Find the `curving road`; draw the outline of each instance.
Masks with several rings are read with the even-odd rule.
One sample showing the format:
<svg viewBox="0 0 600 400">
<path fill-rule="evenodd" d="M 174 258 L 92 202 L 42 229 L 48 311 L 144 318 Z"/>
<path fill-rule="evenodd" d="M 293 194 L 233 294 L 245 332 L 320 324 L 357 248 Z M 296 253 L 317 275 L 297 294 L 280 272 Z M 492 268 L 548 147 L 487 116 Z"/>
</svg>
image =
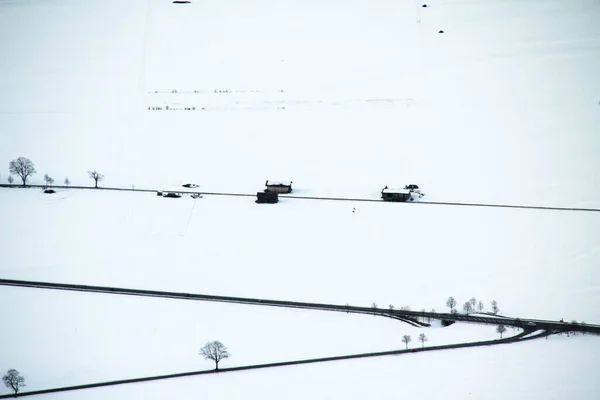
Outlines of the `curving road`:
<svg viewBox="0 0 600 400">
<path fill-rule="evenodd" d="M 514 336 L 503 339 L 484 341 L 408 349 L 369 353 L 300 360 L 263 364 L 251 365 L 228 368 L 222 368 L 218 370 L 205 370 L 146 377 L 93 383 L 25 392 L 20 392 L 17 397 L 13 394 L 0 395 L 0 399 L 38 395 L 61 392 L 81 390 L 102 387 L 178 378 L 185 377 L 218 373 L 228 373 L 257 369 L 261 369 L 306 364 L 338 361 L 354 359 L 409 354 L 413 353 L 435 351 L 505 344 L 534 339 L 547 336 L 548 332 L 542 331 L 529 337 L 532 331 L 525 331 Z"/>
<path fill-rule="evenodd" d="M 489 314 L 472 314 L 436 313 L 415 311 L 395 310 L 353 306 L 263 299 L 212 295 L 126 288 L 100 286 L 17 280 L 0 279 L 0 285 L 44 289 L 88 292 L 121 295 L 140 296 L 201 301 L 210 301 L 265 306 L 318 310 L 340 312 L 378 315 L 395 319 L 408 323 L 414 326 L 429 326 L 418 319 L 428 318 L 445 321 L 477 323 L 482 324 L 512 326 L 529 330 L 540 329 L 552 332 L 564 332 L 568 331 L 600 334 L 600 325 L 584 324 L 573 324 L 556 321 L 514 318 Z"/>
</svg>

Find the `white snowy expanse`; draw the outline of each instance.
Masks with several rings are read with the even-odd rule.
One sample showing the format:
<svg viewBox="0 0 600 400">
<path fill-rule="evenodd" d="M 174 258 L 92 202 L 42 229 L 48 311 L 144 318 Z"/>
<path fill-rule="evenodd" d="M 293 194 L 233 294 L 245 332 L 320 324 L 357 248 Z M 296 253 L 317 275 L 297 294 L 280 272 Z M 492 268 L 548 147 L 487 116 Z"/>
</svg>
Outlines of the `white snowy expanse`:
<svg viewBox="0 0 600 400">
<path fill-rule="evenodd" d="M 38 172 L 31 181 L 39 184 L 46 172 L 60 184 L 67 175 L 74 185 L 88 185 L 87 169 L 103 172 L 106 186 L 170 188 L 192 181 L 204 191 L 257 192 L 268 179 L 293 180 L 295 194 L 378 198 L 382 187 L 417 183 L 431 200 L 600 208 L 600 78 L 600 4 L 594 0 L 432 0 L 427 8 L 412 0 L 255 0 L 206 0 L 178 6 L 168 0 L 90 1 L 0 0 L 0 164 L 24 155 L 35 162 Z M 48 197 L 37 190 L 0 189 L 0 277 L 354 305 L 445 310 L 445 298 L 497 300 L 503 314 L 522 317 L 600 323 L 600 213 L 316 201 L 283 199 L 276 205 L 256 205 L 250 197 L 159 198 L 153 194 L 67 190 Z M 25 374 L 29 390 L 107 380 L 211 368 L 196 353 L 207 340 L 222 340 L 234 355 L 222 365 L 230 366 L 403 348 L 401 335 L 427 333 L 430 345 L 495 338 L 494 328 L 467 325 L 421 330 L 384 318 L 328 313 L 0 287 L 0 303 L 5 311 L 0 333 L 0 372 L 14 367 Z M 191 378 L 46 396 L 59 399 L 190 398 L 201 394 L 214 399 L 399 398 L 594 399 L 600 388 L 600 339 L 591 336 L 561 337 L 503 346 L 342 362 Z M 6 182 L 8 171 L 0 168 L 0 182 Z"/>
</svg>

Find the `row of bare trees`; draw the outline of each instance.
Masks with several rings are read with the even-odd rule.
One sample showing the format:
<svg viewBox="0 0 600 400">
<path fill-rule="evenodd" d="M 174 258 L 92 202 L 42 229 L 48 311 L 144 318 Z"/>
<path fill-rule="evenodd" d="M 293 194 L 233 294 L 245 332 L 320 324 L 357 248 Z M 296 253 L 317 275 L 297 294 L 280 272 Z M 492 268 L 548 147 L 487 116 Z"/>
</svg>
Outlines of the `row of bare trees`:
<svg viewBox="0 0 600 400">
<path fill-rule="evenodd" d="M 25 157 L 20 157 L 9 162 L 9 170 L 10 174 L 8 177 L 8 182 L 11 186 L 14 182 L 13 174 L 17 176 L 21 179 L 23 187 L 27 184 L 27 180 L 33 175 L 37 173 L 34 163 L 29 159 Z M 98 182 L 104 180 L 104 175 L 95 170 L 91 171 L 87 171 L 89 179 L 94 180 L 95 188 L 98 188 Z M 43 178 L 47 186 L 52 186 L 55 182 L 53 178 L 46 173 Z M 64 181 L 65 186 L 70 186 L 70 181 L 68 177 Z"/>
<path fill-rule="evenodd" d="M 422 348 L 424 347 L 424 343 L 428 341 L 428 340 L 427 336 L 423 333 L 420 333 L 418 337 L 418 341 L 421 342 Z M 406 346 L 406 349 L 408 349 L 408 345 L 412 340 L 411 336 L 409 335 L 403 335 L 402 340 L 403 344 L 404 342 Z"/>
<path fill-rule="evenodd" d="M 472 297 L 471 299 L 464 303 L 462 307 L 463 311 L 467 314 L 474 312 L 482 313 L 485 308 L 484 304 L 481 300 L 477 301 L 476 297 Z M 450 308 L 451 313 L 458 313 L 457 307 L 457 302 L 454 297 L 450 296 L 446 302 L 446 306 Z M 491 303 L 491 312 L 497 315 L 500 310 L 498 306 L 498 302 L 494 299 Z"/>
</svg>

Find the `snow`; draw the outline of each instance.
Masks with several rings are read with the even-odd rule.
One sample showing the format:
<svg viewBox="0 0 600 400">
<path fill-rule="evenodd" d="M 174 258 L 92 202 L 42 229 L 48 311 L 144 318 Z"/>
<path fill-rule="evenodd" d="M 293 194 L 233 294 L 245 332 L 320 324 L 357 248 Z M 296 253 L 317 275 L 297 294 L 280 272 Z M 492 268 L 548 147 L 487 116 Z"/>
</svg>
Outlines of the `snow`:
<svg viewBox="0 0 600 400">
<path fill-rule="evenodd" d="M 266 182 L 266 186 L 291 186 L 293 182 L 291 181 L 283 181 L 267 180 Z"/>
<path fill-rule="evenodd" d="M 382 193 L 397 193 L 410 194 L 411 192 L 410 190 L 406 189 L 385 188 L 384 188 L 382 191 Z"/>
<path fill-rule="evenodd" d="M 73 185 L 90 185 L 86 170 L 97 170 L 107 177 L 100 185 L 182 191 L 181 183 L 196 182 L 207 192 L 257 193 L 269 176 L 293 177 L 298 195 L 380 199 L 381 188 L 390 182 L 417 182 L 427 190 L 427 201 L 489 203 L 600 208 L 599 160 L 600 92 L 600 5 L 590 0 L 435 0 L 423 8 L 415 1 L 272 1 L 209 0 L 181 6 L 160 0 L 84 2 L 65 0 L 49 2 L 0 0 L 0 89 L 0 161 L 29 156 L 39 169 L 32 182 L 39 183 L 46 172 L 61 183 L 67 175 Z M 0 194 L 0 277 L 367 306 L 373 303 L 442 311 L 450 294 L 461 304 L 473 296 L 487 304 L 497 299 L 502 314 L 524 318 L 600 322 L 599 213 L 452 207 L 430 205 L 319 201 L 282 198 L 276 206 L 257 207 L 252 197 L 159 198 L 155 193 L 63 190 L 48 196 L 37 190 L 1 189 Z M 29 390 L 94 381 L 211 368 L 196 353 L 205 341 L 219 339 L 232 350 L 227 366 L 402 348 L 401 335 L 427 332 L 430 345 L 496 337 L 494 328 L 469 324 L 422 330 L 380 317 L 0 287 L 1 302 L 13 304 L 0 332 L 3 348 L 0 371 L 15 367 L 25 375 Z M 598 339 L 590 336 L 560 337 L 501 346 L 244 372 L 51 395 L 55 398 L 185 398 L 201 393 L 210 398 L 457 398 L 593 398 L 598 391 Z"/>
</svg>

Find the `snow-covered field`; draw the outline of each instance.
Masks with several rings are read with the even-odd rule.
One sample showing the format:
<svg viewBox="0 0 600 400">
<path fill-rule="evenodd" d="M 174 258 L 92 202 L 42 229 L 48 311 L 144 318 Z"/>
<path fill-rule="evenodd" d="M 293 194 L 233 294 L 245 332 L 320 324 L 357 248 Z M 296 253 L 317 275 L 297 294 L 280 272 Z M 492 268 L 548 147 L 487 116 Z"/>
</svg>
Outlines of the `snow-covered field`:
<svg viewBox="0 0 600 400">
<path fill-rule="evenodd" d="M 293 180 L 297 194 L 378 198 L 381 187 L 418 183 L 431 201 L 458 201 L 600 208 L 600 128 L 600 4 L 592 0 L 432 0 L 426 9 L 411 0 L 336 1 L 210 0 L 179 6 L 167 0 L 91 1 L 0 1 L 0 163 L 25 155 L 37 164 L 36 184 L 46 172 L 60 182 L 68 176 L 73 184 L 90 184 L 85 171 L 95 168 L 106 175 L 105 186 L 170 187 L 193 181 L 205 191 L 256 192 L 267 179 Z M 503 313 L 513 316 L 600 322 L 600 239 L 600 214 L 399 204 L 325 202 L 286 199 L 274 206 L 254 204 L 252 198 L 217 197 L 164 199 L 151 194 L 68 190 L 49 196 L 33 190 L 1 189 L 0 194 L 0 277 L 369 306 L 373 303 L 443 311 L 446 298 L 497 300 Z M 0 299 L 6 311 L 0 331 L 0 372 L 15 367 L 26 376 L 29 389 L 210 368 L 196 353 L 205 341 L 219 339 L 231 348 L 229 366 L 402 348 L 401 335 L 412 334 L 414 347 L 419 330 L 385 318 L 328 313 L 0 287 Z M 48 396 L 56 398 L 186 398 L 201 394 L 213 398 L 474 398 L 594 398 L 598 394 L 600 342 L 596 337 L 558 337 L 505 346 L 353 361 L 192 378 Z M 461 325 L 425 331 L 432 345 L 496 337 L 492 327 Z M 7 170 L 0 170 L 0 181 L 6 182 Z"/>
</svg>

